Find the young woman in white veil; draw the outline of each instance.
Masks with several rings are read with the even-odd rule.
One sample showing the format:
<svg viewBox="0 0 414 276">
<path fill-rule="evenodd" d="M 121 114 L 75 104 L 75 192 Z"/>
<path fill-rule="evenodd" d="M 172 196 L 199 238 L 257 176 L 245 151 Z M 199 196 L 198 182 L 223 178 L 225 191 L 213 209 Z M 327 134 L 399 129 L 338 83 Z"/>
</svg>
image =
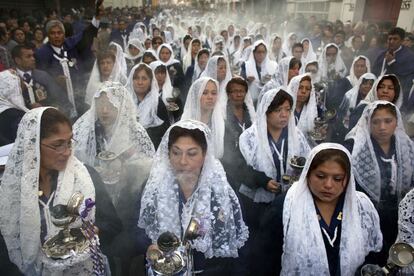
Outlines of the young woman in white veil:
<svg viewBox="0 0 414 276">
<path fill-rule="evenodd" d="M 145 51 L 143 46 L 141 40 L 140 40 L 136 38 L 131 38 L 133 39 L 129 39 L 127 46 L 125 50 L 125 57 L 127 65 L 127 73 L 129 73 L 133 66 L 141 62 L 142 57 Z"/>
<path fill-rule="evenodd" d="M 319 59 L 319 69 L 322 80 L 328 81 L 332 80 L 336 80 L 346 77 L 347 69 L 341 57 L 339 47 L 334 43 L 330 43 L 325 46 Z"/>
<path fill-rule="evenodd" d="M 287 56 L 283 53 L 282 46 L 282 39 L 278 34 L 274 34 L 272 35 L 271 46 L 269 52 L 270 59 L 278 63 L 282 60 L 282 58 L 286 57 Z"/>
<path fill-rule="evenodd" d="M 191 120 L 183 120 L 170 127 L 164 136 L 155 156 L 152 169 L 141 198 L 138 227 L 145 230 L 144 237 L 140 238 L 143 251 L 156 248 L 155 244 L 161 233 L 168 231 L 174 233 L 177 237 L 182 238 L 191 218 L 196 218 L 201 224 L 206 234 L 192 241 L 191 246 L 194 250 L 194 271 L 203 271 L 208 275 L 226 275 L 238 268 L 233 264 L 238 256 L 238 251 L 244 244 L 248 237 L 248 231 L 243 220 L 240 206 L 237 197 L 227 181 L 225 173 L 220 163 L 214 156 L 213 149 L 214 147 L 209 127 L 202 122 Z"/>
<path fill-rule="evenodd" d="M 129 75 L 126 87 L 132 96 L 133 99 L 136 106 L 138 122 L 146 129 L 154 144 L 155 148 L 157 148 L 166 130 L 170 124 L 166 107 L 162 99 L 159 95 L 159 89 L 157 81 L 151 67 L 143 63 L 140 63 L 133 67 Z"/>
<path fill-rule="evenodd" d="M 219 86 L 217 81 L 208 77 L 201 77 L 193 83 L 189 90 L 183 112 L 181 119 L 191 119 L 200 121 L 208 125 L 212 131 L 212 139 L 214 147 L 214 153 L 216 158 L 221 158 L 223 154 L 224 140 L 224 120 L 223 109 L 219 101 Z"/>
<path fill-rule="evenodd" d="M 110 81 L 119 82 L 125 85 L 126 81 L 126 65 L 124 56 L 116 54 L 112 50 L 107 50 L 98 54 L 91 73 L 86 89 L 85 102 L 89 105 L 91 105 L 92 98 L 94 94 L 98 91 L 102 84 L 106 81 Z M 121 66 L 122 60 L 125 65 L 125 70 L 123 70 Z"/>
<path fill-rule="evenodd" d="M 19 126 L 17 137 L 8 159 L 0 188 L 0 230 L 6 244 L 10 261 L 14 263 L 24 275 L 89 275 L 94 274 L 94 259 L 104 258 L 98 249 L 100 244 L 95 241 L 91 241 L 97 253 L 93 255 L 88 250 L 65 259 L 55 259 L 47 257 L 42 247 L 46 241 L 56 235 L 61 228 L 55 226 L 52 222 L 51 208 L 59 204 L 66 205 L 71 197 L 76 192 L 80 192 L 86 199 L 90 198 L 97 205 L 91 209 L 86 218 L 96 225 L 99 230 L 99 237 L 102 250 L 106 255 L 107 246 L 112 242 L 113 237 L 121 230 L 122 226 L 109 197 L 99 176 L 93 168 L 83 165 L 72 153 L 72 129 L 70 120 L 60 112 L 53 108 L 47 107 L 42 107 L 29 110 L 22 119 Z M 82 226 L 81 219 L 77 218 L 70 228 Z"/>
<path fill-rule="evenodd" d="M 258 40 L 253 45 L 253 49 L 247 61 L 241 66 L 241 70 L 240 75 L 248 81 L 249 85 L 249 91 L 252 98 L 254 102 L 257 102 L 259 94 L 264 85 L 270 80 L 272 75 L 274 75 L 278 67 L 277 63 L 269 59 L 268 49 L 267 46 L 263 40 Z"/>
<path fill-rule="evenodd" d="M 368 195 L 376 207 L 380 216 L 381 222 L 381 227 L 384 237 L 384 246 L 382 251 L 382 255 L 379 259 L 383 265 L 387 259 L 388 250 L 395 241 L 397 234 L 397 220 L 398 204 L 407 192 L 414 187 L 414 144 L 405 132 L 400 111 L 395 105 L 387 101 L 376 101 L 368 104 L 356 126 L 347 134 L 346 139 L 354 145 L 348 147 L 352 149 L 352 156 L 355 179 L 359 188 Z"/>
<path fill-rule="evenodd" d="M 382 245 L 382 235 L 380 230 L 378 214 L 372 203 L 364 193 L 356 191 L 355 183 L 351 167 L 351 155 L 341 144 L 324 143 L 315 147 L 310 153 L 298 181 L 294 183 L 288 191 L 278 196 L 264 215 L 254 251 L 257 268 L 256 273 L 263 275 L 357 275 L 359 267 L 365 262 L 366 258 L 374 260 Z"/>
<path fill-rule="evenodd" d="M 306 65 L 309 61 L 316 60 L 317 58 L 317 56 L 313 49 L 312 43 L 310 39 L 309 38 L 305 38 L 303 39 L 302 39 L 301 43 L 303 46 L 303 50 L 302 57 L 301 61 L 303 65 Z"/>
<path fill-rule="evenodd" d="M 182 67 L 180 63 L 177 59 L 174 58 L 174 53 L 172 48 L 170 44 L 164 43 L 159 46 L 157 50 L 157 56 L 160 61 L 164 63 L 165 67 L 166 65 L 172 82 L 173 87 L 179 88 L 181 91 L 184 84 L 184 72 Z"/>
</svg>

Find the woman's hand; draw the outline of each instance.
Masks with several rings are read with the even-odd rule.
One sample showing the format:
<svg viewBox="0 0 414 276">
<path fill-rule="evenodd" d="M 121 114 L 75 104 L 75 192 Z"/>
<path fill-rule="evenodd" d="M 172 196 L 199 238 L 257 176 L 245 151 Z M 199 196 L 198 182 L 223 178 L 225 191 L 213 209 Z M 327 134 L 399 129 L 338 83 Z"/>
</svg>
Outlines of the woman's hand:
<svg viewBox="0 0 414 276">
<path fill-rule="evenodd" d="M 274 180 L 273 179 L 269 181 L 266 185 L 266 189 L 270 192 L 275 193 L 279 193 L 281 189 L 281 185 Z"/>
<path fill-rule="evenodd" d="M 156 261 L 161 257 L 161 253 L 157 245 L 155 244 L 151 244 L 148 248 L 146 254 L 146 258 L 150 261 L 148 262 L 152 263 Z"/>
</svg>

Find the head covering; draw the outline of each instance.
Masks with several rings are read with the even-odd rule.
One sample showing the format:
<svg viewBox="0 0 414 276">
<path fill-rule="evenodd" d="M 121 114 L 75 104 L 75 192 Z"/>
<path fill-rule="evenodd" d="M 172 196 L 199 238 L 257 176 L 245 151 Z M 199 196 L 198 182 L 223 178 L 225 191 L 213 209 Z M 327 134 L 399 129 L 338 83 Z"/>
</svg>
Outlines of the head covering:
<svg viewBox="0 0 414 276">
<path fill-rule="evenodd" d="M 292 56 L 292 46 L 294 45 L 290 45 L 290 40 L 292 36 L 296 36 L 296 33 L 292 32 L 290 33 L 289 33 L 283 42 L 282 48 L 283 52 L 286 56 Z"/>
<path fill-rule="evenodd" d="M 218 82 L 212 78 L 206 77 L 201 77 L 192 84 L 189 90 L 181 119 L 191 119 L 201 121 L 201 97 L 205 89 L 208 82 L 211 81 L 219 88 Z M 223 154 L 224 140 L 224 134 L 225 130 L 223 110 L 219 97 L 218 98 L 213 111 L 211 115 L 210 123 L 209 125 L 212 131 L 212 140 L 214 148 L 214 153 L 217 158 L 221 158 Z"/>
<path fill-rule="evenodd" d="M 22 93 L 20 82 L 20 78 L 15 74 L 13 74 L 10 70 L 6 70 L 0 73 L 0 115 L 4 111 L 8 109 L 13 108 L 21 110 L 27 112 L 28 110 L 25 105 L 24 99 Z"/>
<path fill-rule="evenodd" d="M 189 44 L 188 49 L 185 56 L 183 58 L 183 71 L 186 72 L 188 68 L 189 67 L 191 66 L 193 58 L 192 57 L 192 47 L 193 42 L 199 42 L 201 45 L 201 41 L 197 38 L 194 39 L 193 38 Z"/>
<path fill-rule="evenodd" d="M 304 133 L 306 134 L 314 129 L 314 120 L 318 115 L 316 93 L 311 79 L 311 90 L 308 102 L 303 106 L 299 120 L 297 123 L 297 127 Z M 295 104 L 297 100 L 297 93 L 301 82 L 303 78 L 307 76 L 310 77 L 310 74 L 306 73 L 306 74 L 299 75 L 292 78 L 286 91 L 293 96 Z"/>
<path fill-rule="evenodd" d="M 252 49 L 251 45 L 246 47 L 245 44 L 245 43 L 248 39 L 251 43 L 252 39 L 252 38 L 248 36 L 247 36 L 242 39 L 241 40 L 239 49 L 234 53 L 234 64 L 241 63 L 247 61 L 248 57 L 249 57 L 252 50 Z"/>
<path fill-rule="evenodd" d="M 308 41 L 308 51 L 306 55 L 304 51 L 302 54 L 302 58 L 301 59 L 302 65 L 304 65 L 308 63 L 308 62 L 312 60 L 316 60 L 317 58 L 317 56 L 313 49 L 312 43 L 310 39 L 309 38 L 306 38 L 302 39 L 301 43 L 303 46 L 304 41 Z"/>
<path fill-rule="evenodd" d="M 126 63 L 123 51 L 122 52 L 122 47 L 112 41 L 110 45 L 115 47 L 116 49 L 114 66 L 113 67 L 110 75 L 107 81 L 118 82 L 125 84 L 126 82 Z M 86 88 L 85 103 L 90 105 L 94 94 L 98 91 L 103 83 L 101 79 L 98 60 L 95 61 L 88 83 Z"/>
<path fill-rule="evenodd" d="M 8 159 L 0 188 L 0 230 L 7 246 L 10 260 L 26 275 L 41 275 L 41 271 L 60 272 L 66 268 L 78 265 L 90 258 L 89 251 L 64 260 L 54 260 L 45 256 L 41 249 L 41 219 L 38 194 L 39 190 L 40 150 L 40 139 L 41 119 L 44 111 L 51 107 L 30 109 L 23 117 L 18 128 L 17 137 Z M 54 206 L 61 204 L 66 205 L 73 193 L 79 191 L 87 198 L 95 199 L 95 189 L 91 178 L 85 166 L 71 154 L 64 170 L 58 173 L 57 184 L 53 202 Z M 46 239 L 58 234 L 60 229 L 52 223 L 49 208 L 43 208 L 44 216 L 46 221 L 47 233 Z M 94 221 L 95 207 L 90 214 Z M 74 224 L 79 226 L 79 220 Z"/>
<path fill-rule="evenodd" d="M 157 81 L 151 67 L 143 63 L 139 63 L 132 68 L 127 81 L 126 87 L 131 94 L 133 99 L 137 106 L 137 110 L 138 120 L 141 125 L 145 128 L 153 127 L 161 125 L 164 122 L 157 115 L 158 108 L 159 94 L 159 89 Z M 150 89 L 145 96 L 144 98 L 140 103 L 134 89 L 133 82 L 135 71 L 141 66 L 145 66 L 151 69 L 152 77 L 151 85 Z"/>
<path fill-rule="evenodd" d="M 364 103 L 370 103 L 379 100 L 377 92 L 379 83 L 381 82 L 384 77 L 389 77 L 394 79 L 399 85 L 400 91 L 397 99 L 394 99 L 394 104 L 399 108 L 401 108 L 403 100 L 403 94 L 402 87 L 397 76 L 393 74 L 389 74 L 385 75 L 380 75 L 374 83 L 370 91 L 367 95 L 364 100 Z"/>
<path fill-rule="evenodd" d="M 131 38 L 133 39 L 129 39 L 127 46 L 125 50 L 125 58 L 132 60 L 134 60 L 142 56 L 144 52 L 145 51 L 141 41 L 140 40 L 136 38 Z M 131 45 L 135 47 L 135 48 L 139 49 L 139 53 L 135 56 L 132 56 L 130 52 L 129 47 Z"/>
<path fill-rule="evenodd" d="M 347 77 L 351 84 L 353 86 L 357 85 L 358 81 L 358 79 L 355 75 L 354 66 L 357 61 L 361 59 L 365 60 L 367 69 L 367 73 L 370 73 L 371 71 L 371 67 L 369 59 L 366 56 L 360 55 L 356 57 L 355 57 L 350 68 L 350 73 Z"/>
<path fill-rule="evenodd" d="M 246 70 L 246 77 L 254 76 L 255 80 L 249 83 L 249 91 L 253 99 L 257 101 L 260 91 L 265 83 L 260 80 L 257 70 L 258 65 L 254 57 L 254 52 L 258 46 L 263 45 L 266 50 L 266 54 L 265 58 L 261 64 L 259 65 L 261 69 L 261 78 L 263 78 L 267 75 L 272 76 L 277 70 L 278 66 L 276 62 L 269 59 L 269 54 L 268 56 L 269 51 L 267 46 L 263 40 L 258 40 L 253 44 L 253 48 L 247 61 L 245 64 Z"/>
<path fill-rule="evenodd" d="M 273 52 L 273 45 L 276 38 L 280 38 L 282 40 L 281 36 L 280 36 L 277 34 L 273 34 L 270 42 L 271 44 L 270 51 L 269 56 L 270 54 L 270 59 L 271 59 L 277 62 L 280 62 L 283 57 L 284 54 L 282 48 L 279 49 L 279 51 L 278 56 L 275 56 Z"/>
<path fill-rule="evenodd" d="M 211 56 L 207 64 L 205 69 L 201 75 L 201 77 L 207 77 L 212 78 L 218 82 L 217 73 L 218 68 L 217 70 L 219 60 L 224 60 L 226 63 L 226 74 L 225 79 L 219 82 L 220 97 L 222 97 L 222 93 L 225 93 L 225 88 L 228 82 L 231 78 L 232 76 L 229 63 L 226 57 L 224 56 Z"/>
<path fill-rule="evenodd" d="M 412 186 L 412 182 L 414 175 L 414 144 L 410 139 L 406 133 L 403 124 L 400 111 L 394 104 L 386 101 L 375 101 L 367 106 L 364 111 L 356 126 L 346 135 L 346 139 L 353 139 L 354 141 L 352 156 L 355 178 L 358 183 L 367 193 L 374 202 L 379 202 L 381 195 L 381 174 L 372 142 L 370 128 L 372 115 L 379 104 L 384 105 L 389 104 L 395 107 L 397 114 L 397 127 L 394 132 L 395 140 L 395 156 L 393 156 L 391 165 L 393 172 L 392 172 L 394 180 L 391 184 L 395 190 L 399 200 L 409 191 Z"/>
<path fill-rule="evenodd" d="M 282 88 L 273 89 L 266 92 L 258 106 L 256 122 L 249 128 L 240 135 L 240 150 L 248 165 L 253 167 L 256 170 L 263 172 L 269 177 L 275 180 L 280 172 L 276 171 L 276 169 L 268 139 L 267 118 L 266 112 L 274 98 L 281 89 Z M 300 130 L 296 127 L 293 114 L 290 114 L 288 125 L 288 147 L 287 160 L 294 156 L 307 156 L 310 149 L 305 137 Z M 243 185 L 239 192 L 241 192 L 256 202 L 271 202 L 274 198 L 274 194 L 262 188 L 254 190 Z M 295 108 L 292 105 L 292 110 Z"/>
<path fill-rule="evenodd" d="M 281 275 L 307 274 L 330 275 L 327 255 L 318 219 L 313 196 L 308 186 L 307 175 L 314 158 L 321 150 L 334 149 L 347 153 L 350 164 L 352 159 L 348 151 L 342 145 L 331 143 L 323 143 L 313 148 L 309 155 L 298 182 L 294 183 L 287 193 L 283 207 L 283 230 L 284 236 Z M 342 275 L 354 275 L 357 269 L 364 261 L 370 251 L 380 251 L 382 244 L 382 235 L 380 229 L 378 215 L 373 205 L 366 195 L 356 191 L 354 178 L 351 171 L 345 193 L 340 241 L 339 249 L 340 269 Z"/>
<path fill-rule="evenodd" d="M 173 88 L 169 74 L 167 67 L 166 69 L 166 78 L 162 88 L 160 88 L 162 91 L 161 97 L 163 101 L 166 106 L 170 103 L 167 102 L 167 98 L 169 98 L 173 97 Z M 158 67 L 162 66 L 166 66 L 160 61 L 158 60 L 151 63 L 150 62 L 150 67 L 152 68 L 154 76 L 155 76 L 155 71 Z"/>
<path fill-rule="evenodd" d="M 181 238 L 192 216 L 202 221 L 203 227 L 206 231 L 206 235 L 193 241 L 190 245 L 198 251 L 203 252 L 206 258 L 219 257 L 238 257 L 237 250 L 242 247 L 248 237 L 248 230 L 244 223 L 239 203 L 234 191 L 228 183 L 222 165 L 214 156 L 212 148 L 211 132 L 208 126 L 198 121 L 190 120 L 182 120 L 170 127 L 165 134 L 157 151 L 154 159 L 154 163 L 141 200 L 141 206 L 138 226 L 144 229 L 154 243 L 162 232 L 170 231 Z M 169 160 L 168 140 L 171 129 L 176 126 L 187 129 L 197 129 L 203 132 L 207 141 L 207 150 L 201 172 L 198 179 L 197 186 L 183 207 L 183 211 L 180 213 L 178 196 L 180 188 L 174 171 Z"/>
<path fill-rule="evenodd" d="M 172 65 L 176 63 L 180 63 L 179 61 L 174 58 L 174 53 L 172 48 L 170 44 L 164 43 L 160 45 L 157 50 L 157 54 L 156 56 L 160 61 L 160 53 L 162 48 L 167 48 L 170 52 L 171 54 L 169 60 L 167 62 L 163 62 L 164 64 L 164 65 L 168 66 Z"/>
<path fill-rule="evenodd" d="M 137 122 L 136 115 L 136 109 L 131 95 L 125 87 L 118 83 L 109 82 L 105 82 L 97 93 L 95 93 L 90 109 L 77 120 L 73 126 L 74 140 L 76 141 L 75 154 L 81 161 L 90 166 L 94 166 L 97 154 L 97 142 L 95 125 L 98 120 L 97 111 L 97 104 L 95 100 L 105 93 L 112 105 L 117 108 L 118 114 L 112 129 L 112 136 L 107 138 L 105 145 L 101 145 L 103 150 L 113 152 L 118 156 L 128 150 L 134 149 L 134 158 L 140 158 L 144 157 L 151 158 L 155 152 L 154 147 L 145 129 Z"/>
<path fill-rule="evenodd" d="M 198 60 L 200 55 L 200 51 L 204 51 L 206 50 L 208 51 L 209 57 L 210 59 L 210 51 L 207 50 L 207 49 L 203 48 L 204 49 L 200 49 L 195 58 L 194 68 L 194 72 L 192 78 L 192 82 L 193 82 L 201 76 L 202 72 L 204 72 L 205 68 L 207 68 L 207 63 L 206 66 L 203 71 L 198 64 Z"/>
<path fill-rule="evenodd" d="M 146 26 L 143 22 L 139 22 L 135 24 L 133 29 L 130 34 L 129 37 L 130 41 L 132 39 L 137 39 L 143 42 L 146 40 L 147 36 L 147 30 Z M 143 31 L 141 27 L 144 27 L 145 31 Z"/>
<path fill-rule="evenodd" d="M 338 47 L 335 43 L 328 43 L 324 48 L 320 57 L 319 58 L 319 68 L 320 74 L 322 79 L 327 79 L 329 70 L 326 56 L 326 52 L 328 48 L 333 46 L 337 49 L 337 53 L 334 65 L 333 66 L 335 70 L 336 73 L 342 78 L 346 76 L 347 70 L 345 65 L 340 54 L 340 51 Z"/>
<path fill-rule="evenodd" d="M 371 73 L 364 73 L 358 80 L 356 85 L 352 88 L 346 92 L 343 103 L 340 108 L 342 110 L 346 109 L 348 111 L 351 109 L 355 108 L 357 105 L 357 101 L 359 94 L 360 87 L 364 79 L 365 80 L 374 80 L 375 82 L 376 78 L 375 75 Z"/>
</svg>

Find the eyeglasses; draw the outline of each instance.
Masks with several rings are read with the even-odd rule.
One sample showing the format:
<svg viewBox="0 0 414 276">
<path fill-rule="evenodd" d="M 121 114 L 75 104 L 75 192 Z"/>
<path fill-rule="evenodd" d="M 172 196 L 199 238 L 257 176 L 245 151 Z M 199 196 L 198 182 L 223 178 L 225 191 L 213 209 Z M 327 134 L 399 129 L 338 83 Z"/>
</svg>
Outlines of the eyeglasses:
<svg viewBox="0 0 414 276">
<path fill-rule="evenodd" d="M 71 140 L 65 143 L 60 144 L 62 145 L 54 146 L 50 145 L 41 143 L 41 145 L 42 145 L 53 150 L 57 153 L 61 154 L 65 152 L 66 152 L 67 149 L 71 150 L 73 149 L 73 145 L 75 141 L 76 140 L 72 139 Z"/>
</svg>

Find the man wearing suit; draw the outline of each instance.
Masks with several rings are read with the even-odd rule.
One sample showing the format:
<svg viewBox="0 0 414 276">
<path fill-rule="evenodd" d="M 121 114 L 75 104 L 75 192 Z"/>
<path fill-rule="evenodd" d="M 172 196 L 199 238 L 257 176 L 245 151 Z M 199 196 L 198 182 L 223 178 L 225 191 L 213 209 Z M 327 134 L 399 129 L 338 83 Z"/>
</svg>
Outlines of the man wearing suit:
<svg viewBox="0 0 414 276">
<path fill-rule="evenodd" d="M 36 69 L 34 54 L 34 52 L 30 45 L 17 45 L 12 51 L 12 57 L 15 64 L 17 73 L 23 81 L 25 85 L 22 87 L 23 99 L 24 97 L 26 107 L 30 109 L 39 106 L 53 106 L 59 109 L 68 115 L 70 111 L 71 107 L 70 103 L 65 92 L 47 72 L 42 70 Z"/>
<path fill-rule="evenodd" d="M 388 49 L 382 51 L 375 61 L 372 67 L 372 72 L 379 77 L 382 73 L 391 74 L 395 74 L 398 78 L 402 87 L 403 99 L 403 109 L 407 107 L 409 93 L 412 85 L 412 81 L 414 78 L 414 53 L 402 44 L 405 36 L 405 31 L 402 29 L 397 27 L 390 30 L 388 34 Z"/>
<path fill-rule="evenodd" d="M 124 51 L 125 51 L 126 48 L 128 44 L 129 39 L 129 35 L 131 31 L 131 27 L 128 24 L 125 18 L 120 18 L 118 22 L 118 29 L 114 29 L 111 33 L 110 37 L 110 41 L 116 42 L 117 44 L 121 45 Z"/>
<path fill-rule="evenodd" d="M 86 84 L 85 75 L 91 71 L 94 57 L 91 48 L 93 42 L 93 38 L 97 35 L 99 25 L 99 21 L 104 9 L 103 5 L 99 4 L 96 15 L 93 19 L 91 24 L 82 32 L 71 37 L 65 39 L 65 30 L 63 24 L 57 20 L 50 20 L 46 25 L 46 30 L 49 41 L 35 52 L 36 63 L 38 68 L 47 72 L 56 79 L 57 83 L 66 90 L 69 100 L 72 105 L 72 118 L 77 116 L 76 107 L 81 113 L 85 107 L 81 105 L 84 103 L 84 94 Z"/>
</svg>

